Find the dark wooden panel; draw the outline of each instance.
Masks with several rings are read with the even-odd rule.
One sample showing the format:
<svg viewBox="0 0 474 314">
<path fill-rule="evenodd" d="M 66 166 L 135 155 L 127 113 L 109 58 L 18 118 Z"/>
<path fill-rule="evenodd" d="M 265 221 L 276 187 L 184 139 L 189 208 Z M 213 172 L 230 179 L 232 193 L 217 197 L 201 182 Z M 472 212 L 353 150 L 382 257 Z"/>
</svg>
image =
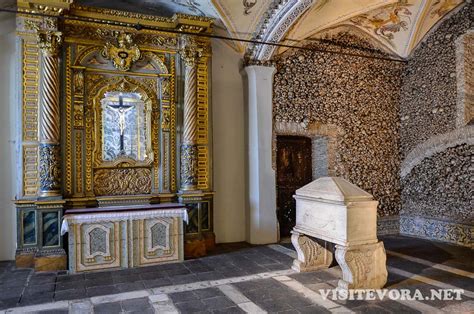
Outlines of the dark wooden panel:
<svg viewBox="0 0 474 314">
<path fill-rule="evenodd" d="M 293 196 L 296 190 L 312 181 L 312 157 L 311 140 L 310 138 L 294 136 L 277 136 L 277 214 L 280 226 L 280 236 L 289 236 L 291 231 L 295 224 L 296 214 L 296 204 Z"/>
</svg>

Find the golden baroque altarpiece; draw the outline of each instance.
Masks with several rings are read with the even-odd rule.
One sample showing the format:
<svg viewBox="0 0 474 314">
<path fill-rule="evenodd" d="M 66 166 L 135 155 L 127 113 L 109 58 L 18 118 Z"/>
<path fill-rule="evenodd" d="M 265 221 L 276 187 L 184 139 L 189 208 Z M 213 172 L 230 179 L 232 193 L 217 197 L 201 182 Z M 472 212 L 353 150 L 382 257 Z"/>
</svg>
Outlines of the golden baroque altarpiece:
<svg viewBox="0 0 474 314">
<path fill-rule="evenodd" d="M 63 211 L 74 208 L 159 203 L 177 201 L 187 205 L 190 223 L 186 226 L 186 240 L 200 239 L 211 246 L 214 241 L 212 219 L 211 144 L 209 138 L 209 70 L 211 59 L 210 40 L 197 34 L 212 32 L 212 19 L 178 14 L 170 18 L 166 18 L 112 10 L 78 6 L 70 0 L 18 0 L 17 26 L 22 62 L 22 126 L 21 145 L 22 187 L 21 196 L 16 200 L 17 208 L 18 238 L 17 265 L 29 266 L 33 263 L 40 269 L 41 257 L 61 256 L 65 254 L 60 229 Z M 139 23 L 142 27 L 131 27 Z"/>
</svg>

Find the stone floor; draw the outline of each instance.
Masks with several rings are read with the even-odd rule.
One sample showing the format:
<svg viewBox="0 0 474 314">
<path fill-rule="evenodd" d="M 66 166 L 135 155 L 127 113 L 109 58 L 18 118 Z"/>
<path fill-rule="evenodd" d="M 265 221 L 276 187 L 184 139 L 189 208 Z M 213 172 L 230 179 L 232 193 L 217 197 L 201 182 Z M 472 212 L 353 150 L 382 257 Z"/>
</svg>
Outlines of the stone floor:
<svg viewBox="0 0 474 314">
<path fill-rule="evenodd" d="M 177 313 L 221 313 L 262 313 L 315 313 L 338 312 L 375 313 L 474 313 L 474 253 L 470 249 L 400 236 L 383 237 L 388 256 L 387 264 L 389 273 L 386 289 L 408 289 L 413 293 L 417 289 L 425 296 L 430 295 L 430 289 L 463 289 L 460 300 L 418 300 L 412 301 L 387 299 L 379 300 L 356 300 L 350 301 L 323 299 L 320 289 L 333 289 L 336 285 L 341 272 L 338 265 L 325 270 L 308 273 L 295 273 L 290 268 L 295 253 L 291 244 L 249 247 L 233 247 L 211 256 L 179 263 L 135 269 L 72 275 L 68 275 L 64 272 L 52 273 L 35 273 L 28 269 L 15 269 L 13 262 L 0 262 L 0 312 L 77 313 Z"/>
</svg>

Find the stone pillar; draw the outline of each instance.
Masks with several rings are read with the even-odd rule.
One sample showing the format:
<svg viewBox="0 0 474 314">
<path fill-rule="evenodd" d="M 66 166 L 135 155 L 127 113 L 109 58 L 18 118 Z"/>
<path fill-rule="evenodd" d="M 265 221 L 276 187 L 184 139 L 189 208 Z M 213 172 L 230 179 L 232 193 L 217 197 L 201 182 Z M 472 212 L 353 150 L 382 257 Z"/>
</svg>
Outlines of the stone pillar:
<svg viewBox="0 0 474 314">
<path fill-rule="evenodd" d="M 60 183 L 61 177 L 60 148 L 60 111 L 59 100 L 60 92 L 59 69 L 59 53 L 62 40 L 62 33 L 54 31 L 38 31 L 38 41 L 42 54 L 42 61 L 40 105 L 40 120 L 39 171 L 40 180 L 39 193 L 39 197 L 52 197 L 61 195 L 61 187 Z"/>
<path fill-rule="evenodd" d="M 252 244 L 258 244 L 275 243 L 278 239 L 278 234 L 276 210 L 276 184 L 275 171 L 272 167 L 272 145 L 273 115 L 272 110 L 273 76 L 276 68 L 267 66 L 246 66 L 245 71 L 247 76 L 248 128 L 248 202 L 249 208 L 247 241 Z"/>
<path fill-rule="evenodd" d="M 181 191 L 195 191 L 197 188 L 197 144 L 196 146 L 197 126 L 197 72 L 196 63 L 202 52 L 193 38 L 189 36 L 183 36 L 180 52 L 181 57 L 185 66 L 185 83 L 184 102 L 183 129 L 181 147 Z"/>
</svg>

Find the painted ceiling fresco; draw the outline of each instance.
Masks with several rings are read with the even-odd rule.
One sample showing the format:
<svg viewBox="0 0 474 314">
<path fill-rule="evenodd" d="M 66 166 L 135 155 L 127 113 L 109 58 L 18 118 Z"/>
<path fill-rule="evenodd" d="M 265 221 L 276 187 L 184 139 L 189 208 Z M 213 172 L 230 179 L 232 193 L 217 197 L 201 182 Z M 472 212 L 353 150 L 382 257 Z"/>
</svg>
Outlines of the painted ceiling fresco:
<svg viewBox="0 0 474 314">
<path fill-rule="evenodd" d="M 358 33 L 362 32 L 371 37 L 386 49 L 401 57 L 407 57 L 429 30 L 443 17 L 464 1 L 462 0 L 116 0 L 112 1 L 90 0 L 77 0 L 79 4 L 139 12 L 164 16 L 171 16 L 176 13 L 181 13 L 212 17 L 216 20 L 215 27 L 218 34 L 246 40 L 253 39 L 297 45 L 311 39 L 317 39 L 330 30 L 342 29 L 346 31 L 351 29 Z M 253 45 L 237 41 L 232 43 L 232 47 L 242 54 L 247 53 L 250 57 L 262 60 L 269 59 L 275 54 L 285 51 L 268 45 Z"/>
</svg>

